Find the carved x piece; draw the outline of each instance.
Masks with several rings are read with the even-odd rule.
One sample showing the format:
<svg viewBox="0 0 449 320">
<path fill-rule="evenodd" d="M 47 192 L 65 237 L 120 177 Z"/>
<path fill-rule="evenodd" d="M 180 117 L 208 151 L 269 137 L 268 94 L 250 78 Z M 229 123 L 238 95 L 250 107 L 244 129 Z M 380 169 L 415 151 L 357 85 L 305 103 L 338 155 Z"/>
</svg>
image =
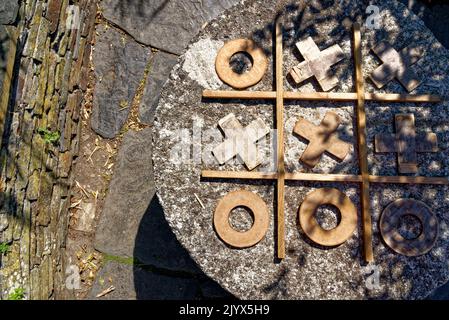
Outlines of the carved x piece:
<svg viewBox="0 0 449 320">
<path fill-rule="evenodd" d="M 322 51 L 321 51 L 310 36 L 306 40 L 298 42 L 296 45 L 301 54 L 305 60 L 291 70 L 290 74 L 295 82 L 299 83 L 315 75 L 315 77 L 324 91 L 328 91 L 338 84 L 338 80 L 336 76 L 329 73 L 332 65 L 340 61 L 344 58 L 344 54 L 340 46 L 334 45 Z"/>
<path fill-rule="evenodd" d="M 378 153 L 397 153 L 398 157 L 399 173 L 418 173 L 417 152 L 438 152 L 437 141 L 437 137 L 435 133 L 430 133 L 418 135 L 416 134 L 415 125 L 415 119 L 413 114 L 397 114 L 395 117 L 396 134 L 378 134 L 375 138 L 375 151 Z"/>
<path fill-rule="evenodd" d="M 373 51 L 383 63 L 371 73 L 370 77 L 377 88 L 381 88 L 386 84 L 395 78 L 406 88 L 408 92 L 413 91 L 421 82 L 419 78 L 411 68 L 411 66 L 421 58 L 423 54 L 423 48 L 410 46 L 401 50 L 399 53 L 390 45 L 386 41 L 382 42 L 372 49 Z"/>
<path fill-rule="evenodd" d="M 243 127 L 235 116 L 235 115 L 231 113 L 219 121 L 219 126 L 223 131 L 227 139 L 222 143 L 213 149 L 213 153 L 220 164 L 223 164 L 237 155 L 245 164 L 249 170 L 252 170 L 260 164 L 262 160 L 259 157 L 256 142 L 266 136 L 270 131 L 269 127 L 267 127 L 263 120 L 257 119 L 250 123 L 247 127 L 243 128 Z"/>
<path fill-rule="evenodd" d="M 327 112 L 324 118 L 319 126 L 313 124 L 305 119 L 301 118 L 297 121 L 294 128 L 294 132 L 305 139 L 309 141 L 309 143 L 306 149 L 300 159 L 306 165 L 313 168 L 319 161 L 323 153 L 327 152 L 341 161 L 346 157 L 350 150 L 350 144 L 347 143 L 339 139 L 336 131 L 340 123 L 338 115 L 332 112 Z"/>
</svg>

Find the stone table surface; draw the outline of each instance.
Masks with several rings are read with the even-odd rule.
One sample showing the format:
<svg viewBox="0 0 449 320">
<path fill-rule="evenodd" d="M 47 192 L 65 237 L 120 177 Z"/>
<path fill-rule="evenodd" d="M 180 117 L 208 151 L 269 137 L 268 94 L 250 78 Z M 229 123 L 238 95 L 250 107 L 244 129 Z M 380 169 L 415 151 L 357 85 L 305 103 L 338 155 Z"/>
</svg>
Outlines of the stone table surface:
<svg viewBox="0 0 449 320">
<path fill-rule="evenodd" d="M 325 249 L 310 242 L 297 225 L 297 214 L 300 203 L 308 193 L 320 187 L 334 187 L 344 192 L 356 204 L 360 216 L 359 189 L 358 184 L 288 182 L 286 188 L 285 220 L 286 224 L 286 259 L 280 262 L 275 259 L 274 225 L 275 189 L 272 182 L 258 181 L 200 180 L 201 169 L 247 170 L 242 165 L 234 161 L 219 167 L 211 155 L 211 149 L 222 141 L 222 135 L 217 126 L 219 120 L 232 111 L 245 127 L 257 117 L 274 127 L 274 106 L 272 101 L 222 101 L 201 99 L 202 89 L 231 89 L 220 81 L 215 74 L 214 63 L 217 52 L 226 41 L 243 37 L 253 38 L 265 51 L 269 60 L 269 68 L 262 81 L 249 90 L 273 90 L 273 18 L 280 13 L 284 21 L 284 75 L 301 60 L 294 43 L 311 35 L 321 50 L 338 43 L 347 57 L 333 68 L 340 81 L 334 92 L 354 92 L 354 85 L 351 46 L 352 30 L 348 27 L 355 21 L 363 22 L 365 7 L 350 1 L 339 1 L 340 5 L 324 1 L 314 1 L 306 7 L 286 1 L 250 0 L 233 7 L 203 29 L 180 58 L 164 88 L 156 113 L 153 137 L 153 157 L 156 187 L 167 221 L 177 238 L 205 273 L 239 298 L 332 299 L 397 298 L 422 298 L 449 279 L 448 248 L 449 237 L 448 186 L 374 185 L 371 189 L 375 265 L 380 273 L 380 285 L 370 290 L 371 269 L 364 264 L 361 252 L 361 223 L 347 242 L 335 248 Z M 365 77 L 380 64 L 369 48 L 379 41 L 387 38 L 398 50 L 412 42 L 425 48 L 425 55 L 414 67 L 424 81 L 413 93 L 441 94 L 446 100 L 449 84 L 449 53 L 434 37 L 421 21 L 402 4 L 388 1 L 374 1 L 380 8 L 382 26 L 379 30 L 361 29 Z M 418 155 L 420 174 L 428 176 L 448 176 L 448 101 L 436 104 L 384 104 L 366 102 L 369 172 L 379 175 L 397 175 L 396 155 L 392 154 L 374 154 L 373 143 L 375 134 L 394 131 L 394 115 L 398 113 L 414 113 L 419 132 L 435 132 L 438 136 L 440 153 Z M 396 254 L 379 238 L 378 221 L 382 210 L 391 202 L 400 197 L 420 200 L 429 205 L 438 218 L 440 231 L 435 247 L 427 255 L 409 258 Z M 299 116 L 318 124 L 328 110 L 340 115 L 342 123 L 338 130 L 341 139 L 353 145 L 350 154 L 341 164 L 326 155 L 311 172 L 359 174 L 355 134 L 354 103 L 310 102 L 286 102 L 285 113 L 285 143 L 286 171 L 309 171 L 297 161 L 307 145 L 290 132 Z M 271 223 L 266 237 L 254 247 L 237 251 L 227 246 L 217 237 L 211 220 L 217 203 L 228 192 L 239 189 L 251 190 L 262 197 L 269 206 Z M 319 90 L 314 80 L 296 85 L 286 76 L 285 90 L 307 92 Z M 397 81 L 392 81 L 382 90 L 378 90 L 367 80 L 365 89 L 370 92 L 406 92 Z M 273 160 L 268 141 L 262 149 L 268 153 L 259 170 L 272 170 Z M 236 228 L 242 229 L 249 224 L 244 215 L 237 215 L 233 221 Z M 330 211 L 324 211 L 324 225 L 332 223 Z M 204 210 L 196 199 L 195 194 L 204 202 Z M 202 146 L 197 137 L 202 134 Z"/>
</svg>

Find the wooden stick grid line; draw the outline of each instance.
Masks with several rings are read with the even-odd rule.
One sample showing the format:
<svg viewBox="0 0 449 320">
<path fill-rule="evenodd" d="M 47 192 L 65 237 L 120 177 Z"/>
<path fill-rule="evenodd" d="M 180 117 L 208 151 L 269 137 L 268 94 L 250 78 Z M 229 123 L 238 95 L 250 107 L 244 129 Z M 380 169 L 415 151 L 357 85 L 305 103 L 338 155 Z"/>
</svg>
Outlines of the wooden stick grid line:
<svg viewBox="0 0 449 320">
<path fill-rule="evenodd" d="M 218 99 L 233 99 L 254 100 L 259 99 L 272 100 L 276 99 L 276 91 L 233 91 L 211 90 L 204 90 L 202 94 L 203 98 Z M 442 101 L 440 96 L 432 95 L 416 95 L 404 94 L 382 93 L 364 93 L 366 101 L 387 102 L 433 103 L 437 103 Z M 357 101 L 357 93 L 343 93 L 321 92 L 313 92 L 309 93 L 284 91 L 283 95 L 285 100 L 296 100 L 319 101 L 342 101 L 344 102 Z"/>
<path fill-rule="evenodd" d="M 361 184 L 361 194 L 363 242 L 364 249 L 363 254 L 366 262 L 370 262 L 374 261 L 372 243 L 372 225 L 370 208 L 369 185 L 368 157 L 367 155 L 366 132 L 366 116 L 364 104 L 365 104 L 365 97 L 364 93 L 365 87 L 362 66 L 362 61 L 361 38 L 360 25 L 355 22 L 353 31 L 354 41 L 353 45 L 354 53 L 356 90 L 357 94 L 356 114 L 357 116 L 357 135 L 358 143 L 359 165 L 362 179 Z"/>
<path fill-rule="evenodd" d="M 285 258 L 285 232 L 284 201 L 285 179 L 284 148 L 284 106 L 283 83 L 283 55 L 282 32 L 281 22 L 277 21 L 276 26 L 276 55 L 275 59 L 276 61 L 275 71 L 276 75 L 276 117 L 277 139 L 277 256 L 280 260 Z"/>
<path fill-rule="evenodd" d="M 406 176 L 383 176 L 369 175 L 368 179 L 370 183 L 395 184 L 413 184 L 436 185 L 449 185 L 449 178 L 447 177 Z M 287 181 L 300 181 L 323 182 L 337 182 L 360 183 L 362 182 L 362 175 L 336 174 L 327 174 L 305 173 L 293 173 L 285 172 L 284 179 Z M 266 180 L 277 180 L 278 176 L 277 172 L 253 172 L 210 170 L 202 170 L 201 175 L 203 178 L 230 179 Z"/>
<path fill-rule="evenodd" d="M 214 99 L 247 99 L 251 100 L 264 99 L 276 100 L 277 156 L 277 172 L 249 172 L 237 171 L 203 170 L 200 175 L 204 178 L 276 180 L 277 206 L 277 257 L 281 259 L 285 258 L 285 236 L 284 203 L 285 181 L 337 182 L 360 183 L 361 189 L 363 244 L 363 254 L 365 261 L 370 262 L 374 261 L 372 242 L 372 227 L 369 194 L 369 183 L 449 185 L 449 177 L 401 176 L 382 176 L 370 175 L 368 171 L 368 163 L 366 143 L 366 117 L 364 105 L 366 101 L 390 102 L 433 103 L 442 102 L 441 97 L 434 95 L 416 95 L 391 93 L 387 94 L 381 93 L 365 93 L 364 88 L 364 79 L 362 69 L 362 58 L 360 25 L 355 23 L 353 29 L 353 43 L 356 89 L 356 93 L 339 93 L 317 92 L 310 93 L 292 92 L 285 92 L 283 88 L 283 64 L 282 27 L 279 20 L 276 24 L 275 65 L 276 91 L 225 91 L 203 90 L 203 97 Z M 284 155 L 284 100 L 337 101 L 351 101 L 356 102 L 357 125 L 357 133 L 360 175 L 335 174 L 295 173 L 285 172 Z"/>
</svg>

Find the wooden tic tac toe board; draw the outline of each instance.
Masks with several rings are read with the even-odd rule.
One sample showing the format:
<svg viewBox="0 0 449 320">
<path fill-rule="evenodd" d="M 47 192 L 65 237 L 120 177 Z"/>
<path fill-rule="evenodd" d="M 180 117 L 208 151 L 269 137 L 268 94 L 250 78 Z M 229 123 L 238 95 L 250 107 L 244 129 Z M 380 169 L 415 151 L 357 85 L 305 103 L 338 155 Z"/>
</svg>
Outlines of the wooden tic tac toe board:
<svg viewBox="0 0 449 320">
<path fill-rule="evenodd" d="M 368 170 L 365 101 L 373 101 L 389 103 L 437 103 L 441 101 L 440 97 L 431 95 L 417 95 L 394 93 L 366 93 L 362 66 L 363 62 L 360 25 L 354 23 L 352 40 L 356 93 L 330 93 L 326 92 L 306 93 L 284 91 L 282 24 L 278 21 L 275 27 L 275 91 L 247 91 L 243 90 L 260 82 L 267 69 L 267 60 L 263 52 L 249 39 L 237 39 L 227 42 L 218 54 L 216 62 L 216 71 L 221 80 L 237 90 L 223 91 L 204 90 L 203 98 L 218 99 L 276 100 L 275 116 L 277 133 L 276 172 L 257 172 L 258 160 L 253 156 L 257 141 L 268 133 L 264 123 L 254 122 L 244 129 L 232 113 L 219 123 L 228 141 L 214 150 L 214 154 L 221 164 L 238 154 L 244 159 L 247 171 L 202 170 L 201 174 L 203 178 L 276 180 L 276 226 L 277 258 L 285 259 L 284 189 L 286 181 L 295 181 L 358 183 L 360 187 L 362 221 L 357 221 L 357 209 L 345 194 L 335 188 L 321 188 L 308 194 L 298 210 L 300 225 L 307 236 L 313 241 L 324 246 L 335 246 L 344 242 L 352 235 L 358 223 L 362 224 L 363 257 L 368 262 L 374 261 L 372 238 L 372 213 L 370 207 L 370 184 L 411 184 L 448 185 L 448 177 L 406 176 L 402 173 L 418 173 L 417 152 L 438 152 L 436 135 L 432 133 L 422 136 L 416 134 L 413 114 L 397 114 L 391 123 L 395 128 L 395 134 L 375 136 L 376 152 L 397 153 L 399 176 L 383 176 L 371 175 Z M 360 175 L 286 172 L 284 161 L 284 136 L 293 132 L 284 132 L 284 100 L 334 101 L 351 101 L 356 103 L 356 130 Z M 428 206 L 417 199 L 397 199 L 384 209 L 379 226 L 384 241 L 390 248 L 398 253 L 409 256 L 423 255 L 432 248 L 438 235 L 438 222 Z M 214 214 L 214 226 L 218 236 L 231 247 L 244 248 L 256 245 L 266 234 L 269 224 L 269 211 L 265 202 L 252 191 L 237 190 L 229 193 L 218 202 Z M 338 160 L 344 159 L 350 150 L 348 144 L 339 139 L 336 130 L 340 123 L 336 113 L 328 112 L 318 127 L 300 118 L 296 124 L 294 133 L 307 140 L 308 146 L 300 160 L 309 167 L 316 165 L 325 151 L 331 154 Z M 410 92 L 418 86 L 420 81 L 410 68 L 423 53 L 411 48 L 398 52 L 387 43 L 383 42 L 371 49 L 381 59 L 381 64 L 369 77 L 379 89 L 388 82 L 397 80 Z M 320 51 L 311 37 L 296 45 L 305 60 L 291 70 L 291 77 L 297 83 L 314 76 L 324 91 L 332 89 L 339 82 L 332 74 L 332 65 L 340 61 L 342 52 L 338 45 Z M 339 209 L 342 216 L 338 226 L 330 230 L 321 229 L 314 217 L 316 210 L 323 204 L 330 204 Z M 237 232 L 229 225 L 229 215 L 233 209 L 242 205 L 252 211 L 254 218 L 254 225 L 245 232 Z M 405 240 L 394 227 L 403 215 L 413 215 L 422 223 L 422 233 L 415 239 Z M 241 74 L 234 73 L 229 64 L 230 57 L 239 52 L 246 52 L 253 58 L 253 66 L 249 72 Z M 247 142 L 242 148 L 240 140 L 245 138 Z"/>
</svg>

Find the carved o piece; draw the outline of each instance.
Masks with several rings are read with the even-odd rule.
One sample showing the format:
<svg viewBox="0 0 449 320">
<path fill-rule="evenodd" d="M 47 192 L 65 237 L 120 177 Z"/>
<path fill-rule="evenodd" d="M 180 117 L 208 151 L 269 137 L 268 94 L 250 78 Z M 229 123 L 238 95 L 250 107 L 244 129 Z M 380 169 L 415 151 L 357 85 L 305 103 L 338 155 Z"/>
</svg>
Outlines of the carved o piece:
<svg viewBox="0 0 449 320">
<path fill-rule="evenodd" d="M 438 220 L 429 207 L 423 202 L 412 199 L 398 199 L 387 206 L 383 212 L 380 221 L 380 228 L 381 234 L 386 244 L 397 253 L 411 257 L 425 254 L 431 250 L 435 243 L 438 235 Z M 397 228 L 401 218 L 407 215 L 411 215 L 419 219 L 422 226 L 422 232 L 416 239 L 406 239 L 400 234 Z"/>
<path fill-rule="evenodd" d="M 214 227 L 219 237 L 226 243 L 237 248 L 245 248 L 253 246 L 263 239 L 269 227 L 269 220 L 268 207 L 262 198 L 252 192 L 244 190 L 237 190 L 229 193 L 219 201 L 214 214 Z M 237 207 L 245 207 L 252 211 L 254 218 L 253 226 L 248 230 L 244 232 L 240 232 L 232 228 L 229 222 L 229 216 L 232 210 Z"/>
<path fill-rule="evenodd" d="M 300 207 L 299 214 L 299 219 L 301 227 L 307 236 L 314 242 L 324 246 L 336 246 L 341 244 L 347 240 L 353 233 L 357 225 L 357 210 L 352 201 L 347 196 L 337 189 L 331 188 L 322 188 L 309 193 L 306 197 Z M 315 217 L 315 213 L 320 206 L 327 204 L 335 206 L 340 212 L 341 216 L 341 220 L 337 227 L 330 230 L 323 229 L 318 223 Z"/>
<path fill-rule="evenodd" d="M 268 65 L 267 59 L 262 49 L 256 45 L 254 41 L 247 39 L 238 39 L 227 42 L 220 50 L 216 58 L 216 72 L 221 80 L 236 89 L 243 89 L 257 84 L 262 78 L 266 72 Z M 240 52 L 246 52 L 252 57 L 253 61 L 252 67 L 249 71 L 242 74 L 239 74 L 233 71 L 229 63 L 232 56 Z"/>
</svg>

